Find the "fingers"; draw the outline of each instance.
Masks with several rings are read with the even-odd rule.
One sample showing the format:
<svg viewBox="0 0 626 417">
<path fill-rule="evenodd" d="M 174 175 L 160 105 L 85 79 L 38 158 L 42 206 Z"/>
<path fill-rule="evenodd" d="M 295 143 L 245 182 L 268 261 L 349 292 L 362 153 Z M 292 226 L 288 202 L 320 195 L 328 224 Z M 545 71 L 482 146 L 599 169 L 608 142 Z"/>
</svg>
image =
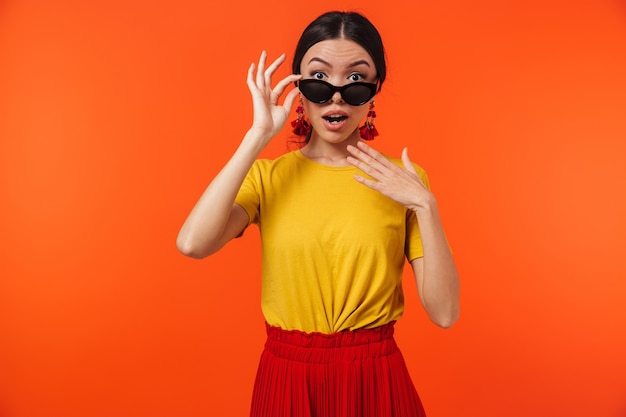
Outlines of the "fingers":
<svg viewBox="0 0 626 417">
<path fill-rule="evenodd" d="M 384 155 L 362 142 L 357 142 L 356 146 L 348 145 L 347 149 L 351 155 L 346 160 L 367 175 L 353 175 L 356 181 L 376 191 L 409 208 L 416 207 L 416 201 L 429 197 L 429 192 L 423 183 L 409 157 L 407 148 L 403 148 L 401 159 L 402 165 L 388 160 Z"/>
<path fill-rule="evenodd" d="M 265 66 L 267 57 L 267 53 L 266 51 L 262 51 L 259 61 L 256 76 L 256 86 L 262 89 L 265 87 L 265 79 L 264 75 L 265 71 Z"/>
<path fill-rule="evenodd" d="M 299 92 L 298 90 L 294 88 L 294 89 L 290 91 L 286 97 L 284 102 L 283 107 L 289 111 L 292 108 L 295 101 L 297 97 Z"/>
<path fill-rule="evenodd" d="M 276 105 L 279 97 L 283 94 L 288 85 L 303 77 L 299 74 L 292 74 L 286 77 L 279 82 L 274 89 L 271 89 L 272 78 L 277 69 L 285 62 L 286 55 L 282 54 L 276 59 L 266 68 L 267 60 L 267 52 L 262 50 L 258 64 L 252 63 L 248 70 L 247 79 L 247 84 L 251 90 L 260 90 L 263 94 L 267 94 L 272 104 Z"/>
<path fill-rule="evenodd" d="M 380 183 L 363 177 L 355 174 L 354 179 L 358 182 L 371 188 L 375 190 L 380 190 Z"/>
<path fill-rule="evenodd" d="M 388 168 L 393 168 L 396 166 L 392 163 L 378 151 L 368 145 L 363 141 L 359 141 L 357 144 L 358 148 L 365 154 L 367 155 L 373 160 Z"/>
<path fill-rule="evenodd" d="M 283 53 L 266 69 L 264 73 L 265 81 L 265 85 L 268 87 L 272 86 L 271 85 L 271 79 L 274 73 L 281 64 L 285 61 L 286 55 Z"/>
<path fill-rule="evenodd" d="M 371 164 L 362 161 L 352 156 L 348 156 L 347 159 L 348 163 L 349 163 L 368 175 L 373 178 L 379 178 L 380 171 L 374 169 Z M 350 151 L 351 146 L 348 146 L 348 150 Z"/>
<path fill-rule="evenodd" d="M 352 154 L 354 163 L 351 161 L 354 165 L 363 170 L 362 166 L 366 165 L 379 171 L 383 171 L 386 169 L 394 169 L 398 168 L 379 152 L 369 146 L 362 141 L 357 142 L 357 147 L 350 145 L 346 149 Z"/>
<path fill-rule="evenodd" d="M 254 63 L 252 63 L 248 69 L 246 82 L 251 92 L 252 90 L 256 88 L 256 85 L 254 81 L 254 71 L 256 67 Z"/>
<path fill-rule="evenodd" d="M 409 148 L 405 147 L 402 152 L 401 158 L 403 162 L 405 169 L 417 175 L 417 172 L 410 159 L 408 153 L 408 149 Z"/>
<path fill-rule="evenodd" d="M 347 157 L 348 162 L 362 171 L 372 177 L 376 177 L 377 170 L 374 169 L 373 164 L 375 161 L 372 157 L 368 155 L 354 146 L 348 144 L 347 149 L 352 155 Z"/>
<path fill-rule="evenodd" d="M 271 79 L 274 74 L 279 67 L 285 62 L 286 56 L 284 53 L 277 58 L 266 68 L 267 60 L 267 52 L 263 50 L 260 56 L 258 65 L 256 73 L 256 83 L 259 88 L 267 88 L 271 87 Z"/>
<path fill-rule="evenodd" d="M 291 74 L 283 79 L 274 87 L 273 92 L 277 96 L 281 96 L 285 90 L 287 86 L 303 77 L 299 74 Z"/>
<path fill-rule="evenodd" d="M 411 182 L 417 180 L 421 185 L 422 181 L 414 165 L 411 161 L 408 154 L 408 148 L 403 148 L 401 159 L 403 165 L 398 165 L 388 159 L 382 154 L 361 141 L 357 143 L 357 147 L 348 145 L 347 149 L 352 154 L 347 159 L 350 164 L 356 167 L 374 179 L 380 181 L 387 181 L 391 180 L 396 181 L 402 180 Z M 359 181 L 373 188 L 372 184 Z"/>
</svg>

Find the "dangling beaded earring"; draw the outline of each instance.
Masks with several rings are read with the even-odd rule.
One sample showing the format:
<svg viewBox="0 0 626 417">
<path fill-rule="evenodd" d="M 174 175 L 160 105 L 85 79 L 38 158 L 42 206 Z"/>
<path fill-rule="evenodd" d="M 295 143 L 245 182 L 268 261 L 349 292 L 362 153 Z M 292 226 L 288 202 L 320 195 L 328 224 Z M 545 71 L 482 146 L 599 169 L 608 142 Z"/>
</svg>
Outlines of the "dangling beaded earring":
<svg viewBox="0 0 626 417">
<path fill-rule="evenodd" d="M 376 117 L 376 113 L 374 110 L 375 104 L 373 100 L 370 105 L 366 120 L 365 119 L 364 125 L 359 128 L 360 137 L 365 140 L 373 140 L 379 134 L 374 124 L 374 121 Z"/>
<path fill-rule="evenodd" d="M 297 119 L 291 122 L 293 129 L 293 133 L 299 136 L 307 136 L 310 131 L 310 125 L 308 121 L 307 121 L 305 117 L 301 93 L 299 99 L 299 104 L 296 109 Z"/>
</svg>

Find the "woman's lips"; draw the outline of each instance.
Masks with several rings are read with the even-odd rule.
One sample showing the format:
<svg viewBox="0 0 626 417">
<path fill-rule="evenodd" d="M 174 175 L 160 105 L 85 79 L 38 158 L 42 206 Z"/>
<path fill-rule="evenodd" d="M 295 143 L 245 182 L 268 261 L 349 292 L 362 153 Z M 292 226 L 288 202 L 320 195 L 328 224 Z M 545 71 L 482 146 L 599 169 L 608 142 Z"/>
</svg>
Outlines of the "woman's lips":
<svg viewBox="0 0 626 417">
<path fill-rule="evenodd" d="M 330 111 L 324 114 L 322 118 L 324 122 L 324 126 L 329 130 L 334 131 L 339 130 L 344 127 L 347 122 L 348 118 L 347 113 L 341 111 L 333 110 L 335 111 Z"/>
</svg>

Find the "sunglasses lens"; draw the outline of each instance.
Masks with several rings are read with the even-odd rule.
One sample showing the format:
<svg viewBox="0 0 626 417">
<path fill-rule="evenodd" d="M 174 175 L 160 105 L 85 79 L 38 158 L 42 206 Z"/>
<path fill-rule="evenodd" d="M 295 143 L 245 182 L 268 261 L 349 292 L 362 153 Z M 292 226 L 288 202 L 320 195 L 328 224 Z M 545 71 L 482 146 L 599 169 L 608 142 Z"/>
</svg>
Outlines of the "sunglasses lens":
<svg viewBox="0 0 626 417">
<path fill-rule="evenodd" d="M 355 106 L 359 106 L 364 104 L 372 98 L 375 94 L 375 90 L 372 84 L 352 84 L 345 87 L 342 93 L 342 97 L 346 103 Z"/>
<path fill-rule="evenodd" d="M 302 94 L 309 100 L 315 103 L 324 103 L 332 98 L 333 92 L 331 86 L 321 81 L 315 80 L 301 80 L 299 84 L 299 88 Z"/>
</svg>

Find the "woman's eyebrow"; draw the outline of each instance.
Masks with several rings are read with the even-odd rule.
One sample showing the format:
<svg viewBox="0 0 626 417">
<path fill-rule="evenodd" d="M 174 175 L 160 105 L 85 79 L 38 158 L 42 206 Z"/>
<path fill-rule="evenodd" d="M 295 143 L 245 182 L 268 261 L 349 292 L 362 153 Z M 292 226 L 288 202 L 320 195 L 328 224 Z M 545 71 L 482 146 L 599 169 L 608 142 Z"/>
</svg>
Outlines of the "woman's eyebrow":
<svg viewBox="0 0 626 417">
<path fill-rule="evenodd" d="M 361 65 L 365 65 L 369 67 L 370 67 L 370 64 L 365 60 L 359 60 L 352 63 L 347 66 L 348 68 L 352 68 Z M 313 62 L 319 62 L 331 68 L 333 67 L 332 64 L 318 57 L 314 57 L 310 59 L 309 64 Z"/>
<path fill-rule="evenodd" d="M 314 57 L 310 59 L 309 64 L 313 62 L 319 62 L 323 64 L 332 68 L 332 65 L 328 62 L 318 57 Z"/>
<path fill-rule="evenodd" d="M 369 63 L 365 60 L 360 60 L 355 62 L 354 62 L 349 65 L 348 67 L 350 68 L 361 65 L 365 65 L 369 67 L 370 67 Z"/>
</svg>

